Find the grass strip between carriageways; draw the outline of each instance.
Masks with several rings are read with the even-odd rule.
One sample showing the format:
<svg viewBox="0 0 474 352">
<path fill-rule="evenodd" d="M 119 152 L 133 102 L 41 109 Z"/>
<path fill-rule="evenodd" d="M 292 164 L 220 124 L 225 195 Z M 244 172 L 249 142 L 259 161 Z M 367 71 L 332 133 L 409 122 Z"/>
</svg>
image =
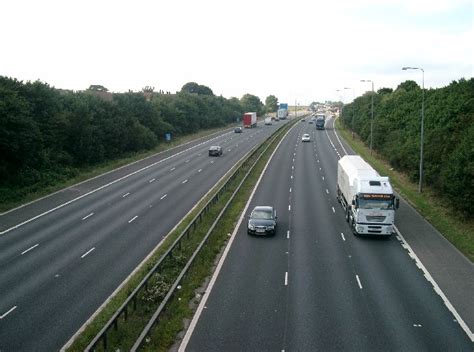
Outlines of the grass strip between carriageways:
<svg viewBox="0 0 474 352">
<path fill-rule="evenodd" d="M 117 333 L 113 333 L 108 336 L 108 350 L 129 350 L 144 325 L 144 317 L 151 316 L 154 310 L 151 306 L 156 307 L 166 288 L 177 274 L 176 268 L 182 266 L 186 261 L 186 257 L 196 246 L 200 237 L 210 225 L 208 219 L 214 219 L 225 203 L 225 199 L 229 197 L 233 187 L 229 187 L 225 193 L 206 215 L 206 219 L 198 225 L 198 229 L 190 236 L 191 240 L 183 247 L 180 255 L 173 256 L 173 261 L 168 263 L 162 270 L 160 275 L 155 276 L 146 294 L 140 296 L 141 301 L 136 312 L 129 312 L 127 322 L 120 321 Z M 178 227 L 169 234 L 161 245 L 142 268 L 136 272 L 95 318 L 74 341 L 72 345 L 68 347 L 68 351 L 82 351 L 101 329 L 139 283 L 149 270 L 160 258 L 189 223 L 226 180 L 226 178 L 219 183 L 181 223 Z M 284 130 L 289 129 L 289 125 L 279 129 L 273 136 L 272 141 L 277 136 L 281 136 Z M 141 303 L 150 302 L 150 307 Z M 267 141 L 258 148 L 262 149 Z M 97 350 L 102 348 L 100 343 Z M 232 183 L 236 183 L 239 177 Z"/>
</svg>

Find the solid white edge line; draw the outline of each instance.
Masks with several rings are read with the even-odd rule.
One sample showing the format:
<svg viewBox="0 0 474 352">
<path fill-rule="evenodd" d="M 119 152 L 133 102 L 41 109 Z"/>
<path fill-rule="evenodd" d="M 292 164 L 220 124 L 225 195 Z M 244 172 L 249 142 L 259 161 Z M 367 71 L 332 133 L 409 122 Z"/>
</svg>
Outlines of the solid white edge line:
<svg viewBox="0 0 474 352">
<path fill-rule="evenodd" d="M 84 331 L 91 323 L 103 310 L 106 306 L 123 288 L 138 271 L 142 269 L 149 260 L 162 245 L 169 235 L 175 231 L 183 222 L 198 206 L 203 199 L 209 196 L 214 189 L 213 187 L 207 191 L 181 219 L 160 241 L 139 264 L 128 276 L 125 280 L 122 281 L 114 291 L 90 317 L 82 325 L 66 343 L 61 347 L 60 352 L 65 352 Z M 234 167 L 232 167 L 215 183 L 218 184 L 230 174 Z M 252 147 L 239 161 L 243 159 L 253 151 L 255 147 Z M 219 137 L 219 136 L 212 139 L 213 140 Z M 195 148 L 193 147 L 188 149 Z"/>
<path fill-rule="evenodd" d="M 268 166 L 283 140 L 284 140 L 292 128 L 296 126 L 295 124 L 285 135 L 274 150 L 266 164 L 260 176 L 255 185 L 243 211 L 237 223 L 226 247 L 221 257 L 205 291 L 182 341 L 177 352 L 184 352 L 197 324 L 209 296 L 215 283 L 233 242 L 250 204 Z"/>
<path fill-rule="evenodd" d="M 0 316 L 0 320 L 3 319 L 17 308 L 17 306 L 15 306 L 13 307 L 5 313 L 4 314 Z"/>
<path fill-rule="evenodd" d="M 21 255 L 23 255 L 30 251 L 39 246 L 39 244 L 35 244 L 35 245 L 22 252 Z"/>
<path fill-rule="evenodd" d="M 95 250 L 95 247 L 92 248 L 81 256 L 82 259 L 92 252 L 93 251 Z"/>
<path fill-rule="evenodd" d="M 82 220 L 86 220 L 88 218 L 94 215 L 94 213 L 92 212 L 86 216 L 82 218 Z"/>
<path fill-rule="evenodd" d="M 144 167 L 112 181 L 88 192 L 76 198 L 70 200 L 42 213 L 20 223 L 3 231 L 0 231 L 0 235 L 2 235 L 20 227 L 39 218 L 55 211 L 74 202 L 114 184 L 161 163 L 186 152 L 223 136 L 232 132 L 227 132 L 195 145 L 170 156 L 148 165 Z M 23 207 L 41 200 L 58 193 L 77 186 L 84 183 L 113 172 L 147 159 L 147 157 L 102 174 L 59 191 L 53 193 L 47 196 L 43 197 L 31 202 L 27 203 L 3 213 L 0 214 L 2 216 L 6 214 L 19 209 Z M 184 145 L 194 142 L 192 141 L 182 144 Z M 155 155 L 161 154 L 159 152 Z"/>
<path fill-rule="evenodd" d="M 360 280 L 358 275 L 356 275 L 357 282 L 360 289 L 362 289 L 363 288 Z"/>
<path fill-rule="evenodd" d="M 448 309 L 453 315 L 463 330 L 464 330 L 471 342 L 474 342 L 474 335 L 473 333 L 454 307 L 450 302 L 426 268 L 406 241 L 401 233 L 395 225 L 394 226 L 395 230 L 397 234 L 401 238 L 403 242 L 402 246 L 412 253 L 411 257 L 413 256 L 417 266 L 422 270 L 427 281 L 431 283 L 433 287 L 435 292 L 439 295 Z"/>
</svg>

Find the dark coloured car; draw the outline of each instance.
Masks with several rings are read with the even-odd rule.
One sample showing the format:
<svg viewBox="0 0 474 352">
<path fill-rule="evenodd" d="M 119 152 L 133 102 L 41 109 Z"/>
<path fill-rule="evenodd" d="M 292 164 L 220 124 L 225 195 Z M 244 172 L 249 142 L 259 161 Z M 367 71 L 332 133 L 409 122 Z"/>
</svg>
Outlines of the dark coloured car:
<svg viewBox="0 0 474 352">
<path fill-rule="evenodd" d="M 251 213 L 249 217 L 247 229 L 248 234 L 257 235 L 274 235 L 276 232 L 277 221 L 276 223 L 277 217 L 276 210 L 271 206 L 256 206 Z"/>
<path fill-rule="evenodd" d="M 223 152 L 221 147 L 219 146 L 211 146 L 209 149 L 209 156 L 219 156 L 223 155 Z"/>
<path fill-rule="evenodd" d="M 234 133 L 242 133 L 243 131 L 242 127 L 237 127 L 234 129 Z"/>
</svg>

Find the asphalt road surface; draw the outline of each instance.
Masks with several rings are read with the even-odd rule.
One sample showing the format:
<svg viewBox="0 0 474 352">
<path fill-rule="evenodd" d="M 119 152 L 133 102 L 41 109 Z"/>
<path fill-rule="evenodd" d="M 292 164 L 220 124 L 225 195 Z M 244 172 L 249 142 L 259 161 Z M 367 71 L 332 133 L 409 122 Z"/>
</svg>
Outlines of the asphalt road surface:
<svg viewBox="0 0 474 352">
<path fill-rule="evenodd" d="M 301 123 L 292 128 L 273 156 L 250 203 L 240 226 L 233 235 L 179 350 L 194 351 L 322 351 L 335 350 L 358 351 L 473 351 L 472 338 L 428 280 L 400 233 L 387 239 L 356 237 L 351 233 L 335 194 L 336 186 L 337 160 L 346 153 L 354 154 L 335 136 L 331 119 L 325 132 L 316 130 L 313 124 Z M 278 214 L 277 234 L 272 237 L 249 236 L 246 232 L 246 218 L 255 205 L 274 205 Z M 396 224 L 399 228 L 411 225 L 420 229 L 424 226 L 406 210 L 397 214 Z M 466 289 L 459 306 L 468 306 L 474 296 Z M 301 143 L 302 133 L 310 133 L 311 143 Z M 468 263 L 464 280 L 472 277 L 472 267 Z M 452 248 L 445 244 L 442 253 L 450 254 Z M 457 282 L 454 288 L 459 290 L 461 283 Z"/>
<path fill-rule="evenodd" d="M 258 128 L 244 130 L 240 135 L 229 130 L 141 161 L 63 191 L 2 215 L 0 222 L 0 351 L 48 351 L 59 350 L 82 325 L 160 242 L 167 233 L 176 225 L 234 164 L 256 145 L 285 123 L 281 121 L 270 126 L 259 124 Z M 216 144 L 223 146 L 224 155 L 220 157 L 208 157 L 208 147 Z"/>
</svg>

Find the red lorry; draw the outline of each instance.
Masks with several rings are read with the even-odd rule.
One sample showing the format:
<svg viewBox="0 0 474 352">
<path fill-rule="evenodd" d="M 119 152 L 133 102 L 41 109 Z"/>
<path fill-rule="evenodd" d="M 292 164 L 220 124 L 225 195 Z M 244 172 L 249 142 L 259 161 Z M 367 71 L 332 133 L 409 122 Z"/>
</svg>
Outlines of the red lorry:
<svg viewBox="0 0 474 352">
<path fill-rule="evenodd" d="M 243 124 L 244 128 L 252 128 L 257 126 L 257 116 L 256 112 L 248 112 L 243 114 Z"/>
</svg>

